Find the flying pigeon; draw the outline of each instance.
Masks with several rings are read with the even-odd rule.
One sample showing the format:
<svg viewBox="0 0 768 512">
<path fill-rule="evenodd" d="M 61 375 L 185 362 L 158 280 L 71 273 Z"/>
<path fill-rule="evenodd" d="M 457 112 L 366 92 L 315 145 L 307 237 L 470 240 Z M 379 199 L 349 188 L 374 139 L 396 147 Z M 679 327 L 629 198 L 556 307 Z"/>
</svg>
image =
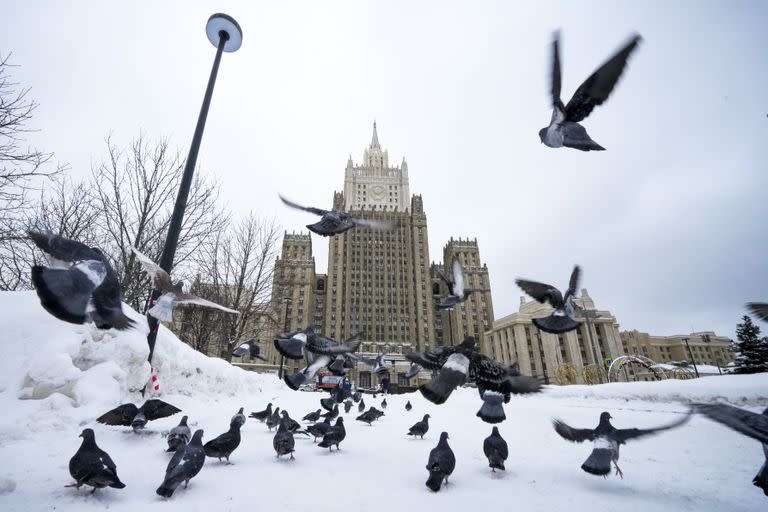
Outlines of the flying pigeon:
<svg viewBox="0 0 768 512">
<path fill-rule="evenodd" d="M 304 369 L 299 371 L 293 375 L 285 375 L 284 378 L 285 383 L 293 390 L 298 390 L 301 385 L 304 384 L 314 378 L 318 371 L 327 366 L 333 359 L 327 355 L 311 356 L 313 362 Z"/>
<path fill-rule="evenodd" d="M 92 494 L 99 488 L 109 487 L 118 488 L 124 488 L 125 484 L 121 482 L 117 474 L 115 464 L 107 453 L 99 448 L 95 442 L 94 431 L 86 427 L 79 436 L 83 438 L 81 445 L 69 463 L 69 469 L 71 476 L 75 479 L 75 483 L 67 486 L 79 488 L 83 485 L 93 486 Z"/>
<path fill-rule="evenodd" d="M 494 391 L 487 390 L 481 393 L 481 397 L 483 400 L 483 405 L 476 415 L 487 423 L 495 424 L 504 421 L 506 417 L 502 404 L 504 400 L 504 394 Z"/>
<path fill-rule="evenodd" d="M 338 405 L 335 405 L 333 409 L 334 410 L 332 410 L 321 415 L 324 417 L 328 417 L 332 419 L 336 418 L 339 414 L 339 410 Z"/>
<path fill-rule="evenodd" d="M 228 431 L 205 443 L 203 447 L 206 457 L 218 458 L 220 462 L 222 457 L 229 463 L 229 457 L 234 450 L 239 446 L 241 439 L 240 429 L 242 424 L 233 420 Z"/>
<path fill-rule="evenodd" d="M 412 362 L 410 366 L 409 371 L 404 375 L 405 379 L 410 379 L 417 375 L 417 374 L 423 370 L 421 366 L 417 364 Z"/>
<path fill-rule="evenodd" d="M 407 435 L 416 436 L 420 436 L 422 440 L 429 429 L 429 425 L 428 420 L 431 416 L 429 414 L 425 414 L 422 420 L 414 424 L 408 431 Z"/>
<path fill-rule="evenodd" d="M 252 358 L 257 358 L 266 361 L 267 359 L 261 355 L 261 351 L 259 343 L 257 339 L 252 339 L 238 346 L 232 353 L 232 357 L 242 357 L 248 353 Z"/>
<path fill-rule="evenodd" d="M 353 404 L 352 400 L 349 399 L 344 402 L 344 406 L 345 414 L 349 413 L 353 405 Z"/>
<path fill-rule="evenodd" d="M 508 456 L 508 446 L 506 442 L 501 436 L 497 427 L 493 426 L 491 435 L 484 440 L 483 448 L 485 456 L 488 458 L 489 465 L 494 473 L 496 469 L 505 470 L 504 463 Z"/>
<path fill-rule="evenodd" d="M 319 420 L 321 413 L 321 409 L 317 409 L 317 411 L 309 413 L 302 418 L 302 421 L 316 422 Z"/>
<path fill-rule="evenodd" d="M 231 422 L 230 423 L 231 425 L 237 423 L 241 426 L 246 422 L 246 418 L 243 412 L 244 408 L 242 406 L 237 413 L 231 418 Z"/>
<path fill-rule="evenodd" d="M 763 490 L 764 494 L 768 497 L 768 407 L 760 414 L 724 404 L 694 404 L 694 410 L 738 432 L 761 442 L 766 460 L 753 480 L 753 484 Z"/>
<path fill-rule="evenodd" d="M 381 404 L 382 408 L 385 409 L 387 408 L 387 403 L 386 399 L 384 399 Z"/>
<path fill-rule="evenodd" d="M 44 309 L 56 318 L 70 323 L 81 324 L 91 321 L 100 329 L 126 330 L 135 324 L 122 310 L 122 294 L 118 278 L 108 259 L 99 248 L 91 248 L 82 243 L 49 233 L 43 233 L 31 230 L 27 233 L 37 247 L 47 255 L 50 262 L 48 266 L 34 265 L 31 270 L 31 280 Z"/>
<path fill-rule="evenodd" d="M 311 425 L 306 428 L 306 431 L 314 437 L 313 442 L 316 442 L 317 438 L 321 438 L 332 428 L 331 421 L 330 417 L 326 417 L 322 422 Z"/>
<path fill-rule="evenodd" d="M 272 403 L 269 403 L 265 410 L 260 411 L 256 412 L 252 412 L 249 416 L 263 422 L 270 416 L 272 415 Z"/>
<path fill-rule="evenodd" d="M 336 423 L 324 436 L 318 446 L 323 448 L 327 447 L 332 452 L 332 446 L 336 446 L 337 450 L 339 450 L 339 444 L 346 438 L 346 431 L 344 426 L 343 417 L 337 418 Z"/>
<path fill-rule="evenodd" d="M 746 304 L 747 309 L 754 315 L 761 320 L 768 322 L 768 303 L 756 303 L 752 302 Z"/>
<path fill-rule="evenodd" d="M 364 422 L 371 426 L 372 422 L 376 420 L 377 416 L 373 409 L 370 409 L 359 416 L 355 419 L 358 421 Z"/>
<path fill-rule="evenodd" d="M 426 468 L 429 472 L 429 477 L 425 485 L 430 489 L 435 492 L 439 491 L 443 482 L 448 483 L 448 478 L 452 473 L 455 467 L 455 456 L 447 441 L 449 438 L 447 432 L 442 432 L 437 446 L 431 450 Z"/>
<path fill-rule="evenodd" d="M 111 425 L 130 426 L 136 431 L 143 428 L 148 421 L 154 420 L 170 416 L 182 410 L 159 399 L 151 399 L 144 402 L 144 403 L 139 409 L 133 404 L 123 404 L 97 418 L 96 421 L 103 424 Z"/>
<path fill-rule="evenodd" d="M 152 280 L 154 288 L 159 291 L 161 295 L 147 313 L 160 321 L 171 322 L 173 309 L 180 304 L 193 304 L 216 309 L 233 314 L 239 314 L 237 310 L 230 309 L 187 292 L 183 292 L 183 282 L 173 283 L 168 273 L 150 259 L 135 248 L 131 247 L 143 269 Z"/>
<path fill-rule="evenodd" d="M 191 437 L 191 432 L 189 427 L 187 424 L 188 416 L 184 415 L 182 418 L 178 426 L 171 429 L 167 437 L 168 448 L 165 452 L 174 452 L 179 448 L 186 445 L 189 441 Z"/>
<path fill-rule="evenodd" d="M 295 458 L 293 454 L 295 445 L 295 440 L 292 433 L 289 429 L 287 422 L 284 417 L 281 421 L 273 439 L 273 447 L 275 450 L 278 458 L 282 455 L 289 455 L 292 460 Z"/>
<path fill-rule="evenodd" d="M 559 53 L 559 33 L 555 33 L 552 50 L 552 65 L 551 90 L 553 106 L 553 113 L 549 126 L 541 129 L 539 133 L 541 142 L 551 148 L 568 147 L 584 151 L 601 150 L 605 149 L 590 138 L 585 129 L 579 122 L 583 121 L 595 107 L 606 101 L 621 76 L 630 55 L 642 39 L 636 34 L 613 56 L 580 85 L 567 105 L 563 105 L 561 98 L 561 75 Z"/>
<path fill-rule="evenodd" d="M 573 302 L 578 289 L 581 271 L 577 264 L 573 270 L 570 278 L 569 285 L 564 297 L 558 289 L 550 285 L 522 279 L 516 279 L 516 284 L 527 294 L 540 303 L 549 303 L 554 309 L 553 313 L 546 317 L 533 319 L 533 323 L 542 331 L 554 334 L 566 333 L 577 328 L 579 324 L 574 318 L 576 313 L 582 309 Z"/>
<path fill-rule="evenodd" d="M 177 487 L 183 482 L 187 488 L 190 479 L 197 475 L 204 465 L 206 455 L 202 443 L 203 429 L 197 429 L 188 444 L 179 448 L 169 462 L 167 467 L 164 481 L 156 491 L 158 495 L 168 498 L 172 496 Z"/>
<path fill-rule="evenodd" d="M 361 399 L 358 404 L 358 412 L 362 412 L 364 411 L 366 406 L 365 405 L 364 399 Z"/>
<path fill-rule="evenodd" d="M 610 473 L 612 461 L 615 466 L 617 475 L 623 479 L 623 473 L 618 466 L 620 444 L 625 444 L 628 440 L 659 433 L 666 430 L 680 426 L 690 419 L 691 411 L 681 419 L 664 426 L 650 429 L 615 429 L 610 422 L 611 416 L 607 411 L 600 414 L 599 425 L 594 429 L 574 429 L 558 419 L 553 420 L 555 431 L 564 439 L 575 442 L 594 441 L 593 451 L 581 467 L 586 472 L 605 477 Z"/>
<path fill-rule="evenodd" d="M 312 224 L 306 226 L 309 230 L 319 235 L 328 237 L 336 235 L 358 226 L 365 227 L 377 231 L 392 231 L 398 225 L 393 221 L 389 221 L 356 217 L 344 212 L 333 210 L 327 210 L 311 207 L 305 207 L 290 201 L 280 195 L 280 198 L 287 206 L 321 216 L 321 220 L 316 223 Z"/>
<path fill-rule="evenodd" d="M 406 411 L 410 411 L 412 409 L 412 405 L 411 405 L 410 401 L 406 401 L 408 402 L 405 405 L 405 407 Z"/>
<path fill-rule="evenodd" d="M 381 353 L 375 358 L 358 357 L 358 359 L 372 368 L 374 374 L 381 375 L 388 374 L 389 370 L 386 364 L 383 360 L 385 353 Z M 373 398 L 376 398 L 375 393 Z"/>
<path fill-rule="evenodd" d="M 270 432 L 274 427 L 276 427 L 279 425 L 281 417 L 280 416 L 280 409 L 281 408 L 277 407 L 272 414 L 267 418 L 265 422 Z"/>
<path fill-rule="evenodd" d="M 453 281 L 449 279 L 439 269 L 437 272 L 439 276 L 448 286 L 450 294 L 444 301 L 436 307 L 441 310 L 446 309 L 451 310 L 458 304 L 465 302 L 473 291 L 465 288 L 465 278 L 462 266 L 458 259 L 454 257 L 452 267 Z"/>
</svg>

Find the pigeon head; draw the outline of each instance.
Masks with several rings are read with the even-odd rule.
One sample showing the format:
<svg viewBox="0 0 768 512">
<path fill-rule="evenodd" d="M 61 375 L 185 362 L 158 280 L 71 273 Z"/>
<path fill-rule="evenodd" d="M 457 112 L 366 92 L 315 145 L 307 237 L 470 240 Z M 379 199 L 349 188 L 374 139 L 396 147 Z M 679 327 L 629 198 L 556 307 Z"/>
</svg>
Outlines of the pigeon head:
<svg viewBox="0 0 768 512">
<path fill-rule="evenodd" d="M 238 412 L 238 414 L 243 414 L 244 410 L 244 409 L 245 408 L 241 407 Z"/>
<path fill-rule="evenodd" d="M 442 432 L 440 436 L 440 441 L 447 441 L 449 438 L 449 436 L 447 432 Z"/>
<path fill-rule="evenodd" d="M 184 415 L 186 416 L 183 416 L 180 422 L 180 425 L 184 426 L 188 426 L 187 425 L 188 416 Z"/>
<path fill-rule="evenodd" d="M 337 427 L 339 425 L 343 425 L 343 417 L 338 417 L 336 423 Z"/>
<path fill-rule="evenodd" d="M 602 422 L 606 422 L 611 419 L 612 419 L 612 417 L 609 412 L 605 411 L 607 412 L 602 412 L 600 416 L 600 421 Z"/>
<path fill-rule="evenodd" d="M 425 414 L 423 420 L 425 421 L 430 418 L 432 417 L 429 414 Z"/>
<path fill-rule="evenodd" d="M 194 433 L 192 438 L 189 444 L 192 445 L 197 445 L 202 446 L 202 439 L 204 432 L 202 429 L 197 429 Z"/>
<path fill-rule="evenodd" d="M 492 429 L 492 435 L 499 435 L 499 431 L 497 426 L 494 426 Z"/>
<path fill-rule="evenodd" d="M 94 441 L 95 439 L 94 433 L 93 429 L 87 428 L 82 431 L 82 433 L 78 436 L 81 437 L 86 441 Z"/>
<path fill-rule="evenodd" d="M 288 416 L 288 412 L 285 410 L 284 410 L 279 414 L 284 418 Z"/>
<path fill-rule="evenodd" d="M 546 127 L 544 128 L 542 128 L 539 132 L 540 142 L 543 143 L 544 143 L 546 135 L 547 129 Z"/>
</svg>

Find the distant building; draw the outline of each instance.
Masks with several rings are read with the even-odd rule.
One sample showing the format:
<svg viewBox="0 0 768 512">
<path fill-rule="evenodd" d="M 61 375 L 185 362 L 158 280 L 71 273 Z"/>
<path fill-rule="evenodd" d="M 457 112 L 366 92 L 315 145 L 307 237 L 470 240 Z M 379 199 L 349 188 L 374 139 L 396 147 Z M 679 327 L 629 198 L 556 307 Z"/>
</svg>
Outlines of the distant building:
<svg viewBox="0 0 768 512">
<path fill-rule="evenodd" d="M 633 330 L 620 332 L 623 350 L 627 355 L 638 354 L 649 358 L 658 363 L 684 362 L 724 367 L 731 363 L 734 359 L 731 349 L 732 340 L 726 337 L 717 335 L 711 331 L 696 332 L 684 335 L 659 336 Z M 685 344 L 686 339 L 690 348 L 690 354 Z"/>
</svg>

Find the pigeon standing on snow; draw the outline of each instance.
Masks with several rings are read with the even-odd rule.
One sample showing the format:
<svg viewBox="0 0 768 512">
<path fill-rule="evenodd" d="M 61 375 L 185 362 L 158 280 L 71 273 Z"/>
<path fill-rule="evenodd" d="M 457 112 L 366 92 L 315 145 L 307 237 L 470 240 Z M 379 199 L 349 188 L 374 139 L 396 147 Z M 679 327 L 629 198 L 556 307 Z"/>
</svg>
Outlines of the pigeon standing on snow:
<svg viewBox="0 0 768 512">
<path fill-rule="evenodd" d="M 277 407 L 272 414 L 267 418 L 265 422 L 269 430 L 270 431 L 279 425 L 281 417 L 280 416 L 280 409 L 281 408 Z"/>
<path fill-rule="evenodd" d="M 91 320 L 100 329 L 126 330 L 136 323 L 122 312 L 122 293 L 117 275 L 102 251 L 97 248 L 91 248 L 82 243 L 49 233 L 29 231 L 28 235 L 32 240 L 48 257 L 50 266 L 34 265 L 31 270 L 31 280 L 43 307 L 53 316 L 68 323 L 83 324 Z"/>
<path fill-rule="evenodd" d="M 265 410 L 260 411 L 256 412 L 252 412 L 249 416 L 263 422 L 272 415 L 272 403 L 268 403 L 268 405 Z"/>
<path fill-rule="evenodd" d="M 501 436 L 497 427 L 493 426 L 491 435 L 485 439 L 483 445 L 484 453 L 488 460 L 489 465 L 494 473 L 496 469 L 505 470 L 504 463 L 508 456 L 508 446 L 506 442 Z"/>
<path fill-rule="evenodd" d="M 425 485 L 430 489 L 435 492 L 439 491 L 443 483 L 448 484 L 448 478 L 452 473 L 455 467 L 455 456 L 447 441 L 449 437 L 447 432 L 442 432 L 437 446 L 431 450 L 426 468 L 429 472 L 429 477 Z"/>
<path fill-rule="evenodd" d="M 266 361 L 267 359 L 261 355 L 261 350 L 257 339 L 252 339 L 238 346 L 232 353 L 232 357 L 242 357 L 248 354 L 253 358 L 257 358 Z"/>
<path fill-rule="evenodd" d="M 448 286 L 450 294 L 444 301 L 437 306 L 438 309 L 452 309 L 458 304 L 465 302 L 473 291 L 465 289 L 464 271 L 458 258 L 454 258 L 452 266 L 453 280 L 448 279 L 440 270 L 437 271 L 439 276 Z"/>
<path fill-rule="evenodd" d="M 429 429 L 429 425 L 428 420 L 431 416 L 429 414 L 425 414 L 422 420 L 414 424 L 409 430 L 408 435 L 415 436 L 420 436 L 422 440 Z"/>
<path fill-rule="evenodd" d="M 220 462 L 222 457 L 229 463 L 229 457 L 234 450 L 239 446 L 241 439 L 241 435 L 240 430 L 241 426 L 240 422 L 232 421 L 228 431 L 207 442 L 203 447 L 206 457 L 217 458 Z"/>
<path fill-rule="evenodd" d="M 306 415 L 302 418 L 303 421 L 316 422 L 319 420 L 321 413 L 321 409 L 318 409 L 314 412 L 312 412 Z"/>
<path fill-rule="evenodd" d="M 289 431 L 294 432 L 298 431 L 301 427 L 299 423 L 290 417 L 288 412 L 284 409 L 281 413 L 282 421 L 284 421 Z"/>
<path fill-rule="evenodd" d="M 321 216 L 321 220 L 316 223 L 305 226 L 311 231 L 322 236 L 333 236 L 344 232 L 358 226 L 365 227 L 378 231 L 391 231 L 396 227 L 396 223 L 392 221 L 359 218 L 340 211 L 332 210 L 327 210 L 311 207 L 305 207 L 290 201 L 280 195 L 280 198 L 287 206 Z"/>
<path fill-rule="evenodd" d="M 764 494 L 768 497 L 768 407 L 760 414 L 724 404 L 694 404 L 695 410 L 707 417 L 762 443 L 763 450 L 765 457 L 765 462 L 753 480 L 753 484 L 763 490 Z"/>
<path fill-rule="evenodd" d="M 362 399 L 359 401 L 358 408 L 358 412 L 362 412 L 364 411 L 366 406 L 365 405 L 364 399 Z"/>
<path fill-rule="evenodd" d="M 336 423 L 324 436 L 318 446 L 323 448 L 327 447 L 332 452 L 332 446 L 336 446 L 337 450 L 339 450 L 339 444 L 346 438 L 346 431 L 344 426 L 343 417 L 339 417 L 336 421 Z"/>
<path fill-rule="evenodd" d="M 166 452 L 174 452 L 181 447 L 186 445 L 189 441 L 191 437 L 191 432 L 189 427 L 187 424 L 188 416 L 184 415 L 182 418 L 178 426 L 171 429 L 167 437 L 168 448 L 167 448 Z"/>
<path fill-rule="evenodd" d="M 306 431 L 314 437 L 313 442 L 316 442 L 318 438 L 322 438 L 332 427 L 330 418 L 326 417 L 322 422 L 311 425 L 306 428 Z"/>
<path fill-rule="evenodd" d="M 239 314 L 238 311 L 230 309 L 187 292 L 183 292 L 183 282 L 173 283 L 168 273 L 146 256 L 133 247 L 131 248 L 142 267 L 152 280 L 154 288 L 161 294 L 147 313 L 160 321 L 171 322 L 173 309 L 180 304 L 193 304 L 216 309 L 233 314 Z"/>
<path fill-rule="evenodd" d="M 156 491 L 158 495 L 168 498 L 172 496 L 176 488 L 183 482 L 187 488 L 190 479 L 197 475 L 204 465 L 206 456 L 202 443 L 203 430 L 197 429 L 188 444 L 178 449 L 168 464 L 164 481 Z"/>
<path fill-rule="evenodd" d="M 359 391 L 355 391 L 352 395 L 352 399 L 355 403 L 359 402 L 362 398 L 362 393 Z"/>
<path fill-rule="evenodd" d="M 243 412 L 245 408 L 241 407 L 237 413 L 231 418 L 230 424 L 238 423 L 240 427 L 241 426 L 246 422 L 246 418 Z"/>
<path fill-rule="evenodd" d="M 533 323 L 542 331 L 554 334 L 560 334 L 568 332 L 577 328 L 579 324 L 574 318 L 576 314 L 581 308 L 573 302 L 579 286 L 580 268 L 577 264 L 573 269 L 565 296 L 555 287 L 547 284 L 521 279 L 516 279 L 516 284 L 527 294 L 540 303 L 549 303 L 554 309 L 553 313 L 546 317 L 533 319 Z"/>
<path fill-rule="evenodd" d="M 567 105 L 563 104 L 561 97 L 561 74 L 559 54 L 559 32 L 553 41 L 552 58 L 551 95 L 554 109 L 549 126 L 541 129 L 539 133 L 541 142 L 551 148 L 568 147 L 584 151 L 601 150 L 605 149 L 590 138 L 585 128 L 580 123 L 591 113 L 595 106 L 603 104 L 608 98 L 622 74 L 630 55 L 642 38 L 638 35 L 632 36 L 622 49 L 613 56 L 580 85 Z"/>
<path fill-rule="evenodd" d="M 283 418 L 280 422 L 279 426 L 273 440 L 273 447 L 275 450 L 278 458 L 282 455 L 290 455 L 290 460 L 295 458 L 293 454 L 295 445 L 295 440 L 293 434 L 289 429 L 287 421 Z"/>
<path fill-rule="evenodd" d="M 353 404 L 352 400 L 349 399 L 344 402 L 344 406 L 345 414 L 349 413 L 353 405 Z"/>
<path fill-rule="evenodd" d="M 384 399 L 381 404 L 382 408 L 385 409 L 386 409 L 387 405 L 387 403 L 386 399 Z"/>
<path fill-rule="evenodd" d="M 405 407 L 406 411 L 410 411 L 412 409 L 412 405 L 411 405 L 410 401 L 406 401 L 408 402 L 405 405 Z"/>
<path fill-rule="evenodd" d="M 617 465 L 620 445 L 625 444 L 628 440 L 654 434 L 680 426 L 689 420 L 691 413 L 686 414 L 683 418 L 664 426 L 650 429 L 615 429 L 610 422 L 611 416 L 607 411 L 600 414 L 599 425 L 594 429 L 574 429 L 558 419 L 553 420 L 555 431 L 564 439 L 575 442 L 594 441 L 594 448 L 590 455 L 581 467 L 586 472 L 605 477 L 611 472 L 611 461 L 615 466 L 616 474 L 623 479 L 623 473 Z"/>
<path fill-rule="evenodd" d="M 93 430 L 88 428 L 83 430 L 79 437 L 83 438 L 82 444 L 70 461 L 69 466 L 70 473 L 76 482 L 67 486 L 79 489 L 83 484 L 93 487 L 92 494 L 99 488 L 109 487 L 118 488 L 126 487 L 117 476 L 115 464 L 107 453 L 99 448 L 96 443 Z"/>
<path fill-rule="evenodd" d="M 130 426 L 136 431 L 143 428 L 148 421 L 168 417 L 181 411 L 180 409 L 159 399 L 151 399 L 144 402 L 144 403 L 139 409 L 133 404 L 123 404 L 97 418 L 96 421 L 103 424 L 111 425 Z"/>
<path fill-rule="evenodd" d="M 372 422 L 376 420 L 377 418 L 376 413 L 372 410 L 374 409 L 370 409 L 362 414 L 356 418 L 357 421 L 361 421 L 367 423 L 370 427 L 372 423 Z"/>
<path fill-rule="evenodd" d="M 328 417 L 332 419 L 336 418 L 339 414 L 339 410 L 338 405 L 334 405 L 333 409 L 330 411 L 323 414 L 321 415 L 324 417 Z"/>
</svg>

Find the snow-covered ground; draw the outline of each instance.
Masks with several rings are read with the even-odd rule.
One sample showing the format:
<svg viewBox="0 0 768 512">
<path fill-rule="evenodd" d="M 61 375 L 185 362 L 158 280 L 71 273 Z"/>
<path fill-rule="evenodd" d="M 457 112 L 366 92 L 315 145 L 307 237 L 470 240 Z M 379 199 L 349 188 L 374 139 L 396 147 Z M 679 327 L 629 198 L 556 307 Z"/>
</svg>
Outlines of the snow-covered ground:
<svg viewBox="0 0 768 512">
<path fill-rule="evenodd" d="M 369 427 L 346 414 L 347 438 L 333 454 L 298 435 L 295 460 L 275 460 L 271 434 L 264 424 L 249 419 L 243 428 L 241 444 L 227 465 L 211 459 L 187 489 L 180 488 L 169 501 L 155 495 L 169 458 L 162 433 L 178 423 L 181 414 L 149 423 L 145 431 L 136 435 L 128 429 L 95 424 L 94 418 L 121 403 L 141 400 L 137 391 L 149 376 L 144 328 L 121 333 L 99 333 L 87 326 L 73 326 L 54 319 L 42 310 L 34 293 L 0 293 L 0 510 L 115 511 L 225 511 L 229 510 L 336 511 L 432 510 L 558 510 L 751 511 L 765 509 L 768 499 L 750 482 L 764 460 L 760 444 L 699 416 L 669 433 L 632 442 L 622 448 L 620 464 L 626 478 L 598 478 L 579 469 L 592 447 L 565 442 L 551 429 L 551 417 L 559 417 L 575 427 L 595 427 L 600 411 L 610 411 L 617 427 L 650 427 L 674 420 L 686 409 L 681 400 L 724 401 L 759 412 L 768 402 L 768 376 L 731 376 L 651 383 L 623 383 L 598 386 L 550 387 L 536 397 L 515 397 L 505 408 L 508 419 L 499 428 L 511 448 L 506 472 L 491 474 L 481 446 L 492 427 L 474 416 L 480 405 L 475 389 L 460 389 L 442 406 L 434 406 L 418 394 L 389 396 L 386 416 Z M 287 409 L 296 420 L 320 407 L 319 400 L 326 394 L 293 392 L 273 377 L 247 372 L 194 352 L 164 330 L 158 340 L 155 365 L 159 371 L 162 399 L 182 408 L 192 427 L 205 429 L 204 440 L 226 431 L 230 418 L 241 405 L 249 412 L 263 409 L 268 402 Z M 98 445 L 113 457 L 126 488 L 98 490 L 95 495 L 63 486 L 71 482 L 67 465 L 82 441 L 78 436 L 84 427 L 94 428 Z M 447 431 L 458 463 L 449 485 L 437 494 L 427 491 L 425 463 L 441 431 Z M 425 413 L 431 414 L 431 429 L 424 440 L 408 438 L 404 432 Z M 365 395 L 366 404 L 380 406 L 381 399 Z M 407 399 L 415 406 L 409 413 L 403 409 Z"/>
</svg>

